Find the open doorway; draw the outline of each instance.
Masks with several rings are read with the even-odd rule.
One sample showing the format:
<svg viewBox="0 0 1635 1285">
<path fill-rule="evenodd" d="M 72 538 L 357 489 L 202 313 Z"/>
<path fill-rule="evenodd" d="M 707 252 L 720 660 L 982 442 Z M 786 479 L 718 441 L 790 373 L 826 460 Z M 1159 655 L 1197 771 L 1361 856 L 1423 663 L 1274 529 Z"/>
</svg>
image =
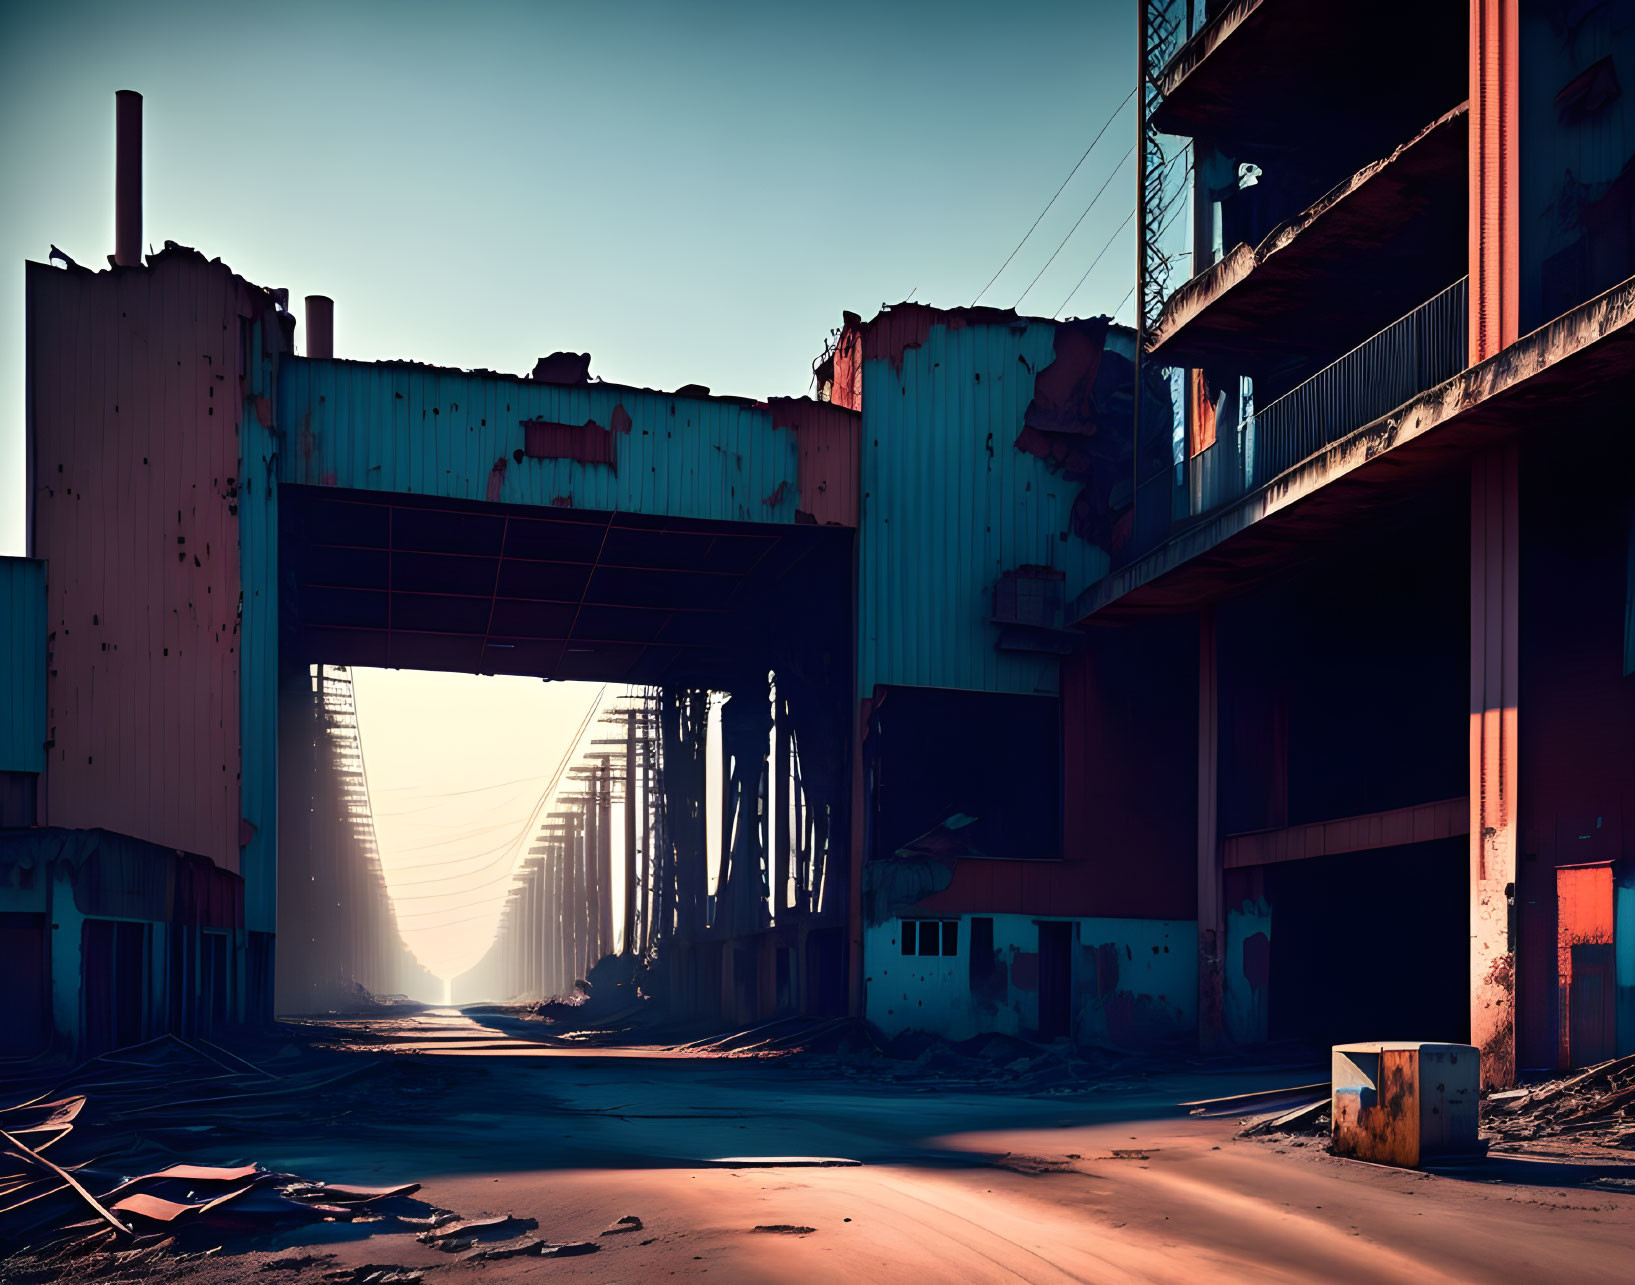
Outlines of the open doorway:
<svg viewBox="0 0 1635 1285">
<path fill-rule="evenodd" d="M 848 831 L 851 529 L 696 521 L 286 486 L 281 499 L 278 1010 L 320 1012 L 378 990 L 436 1003 L 548 998 L 573 991 L 600 959 L 656 956 L 662 940 L 668 1000 L 702 1014 L 832 1010 L 837 996 L 802 964 L 831 956 L 845 907 L 845 862 L 833 858 Z"/>
</svg>

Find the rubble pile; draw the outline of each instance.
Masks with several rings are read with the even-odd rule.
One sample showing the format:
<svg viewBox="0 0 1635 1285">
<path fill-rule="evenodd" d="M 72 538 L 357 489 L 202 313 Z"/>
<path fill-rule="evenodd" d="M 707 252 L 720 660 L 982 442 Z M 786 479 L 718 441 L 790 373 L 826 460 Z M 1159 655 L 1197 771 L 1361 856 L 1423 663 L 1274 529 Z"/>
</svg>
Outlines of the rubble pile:
<svg viewBox="0 0 1635 1285">
<path fill-rule="evenodd" d="M 368 1066 L 300 1065 L 273 1072 L 205 1040 L 192 1043 L 168 1035 L 86 1061 L 30 1097 L 7 1090 L 0 1118 L 0 1242 L 12 1266 L 23 1250 L 35 1264 L 104 1260 L 123 1268 L 163 1253 L 186 1254 L 219 1246 L 225 1236 L 281 1231 L 308 1223 L 380 1219 L 425 1209 L 408 1198 L 419 1186 L 360 1187 L 310 1182 L 251 1163 L 203 1165 L 173 1163 L 173 1143 L 193 1146 L 202 1137 L 277 1131 L 297 1101 L 303 1114 L 315 1103 L 329 1103 L 335 1116 L 346 1111 L 345 1085 Z"/>
<path fill-rule="evenodd" d="M 1482 1130 L 1497 1150 L 1543 1139 L 1635 1150 L 1635 1054 L 1604 1062 L 1568 1077 L 1489 1095 L 1482 1103 Z"/>
<path fill-rule="evenodd" d="M 486 1017 L 544 1023 L 554 1037 L 579 1032 L 593 1032 L 599 1037 L 628 1031 L 631 1027 L 651 1021 L 657 1008 L 652 1002 L 658 977 L 645 958 L 607 954 L 590 969 L 586 978 L 576 980 L 568 994 L 524 1003 L 462 1005 L 462 1011 L 479 1022 Z"/>
<path fill-rule="evenodd" d="M 1010 1035 L 989 1033 L 954 1043 L 922 1032 L 904 1032 L 880 1048 L 870 1037 L 865 1026 L 843 1021 L 830 1032 L 819 1032 L 798 1063 L 804 1069 L 820 1068 L 846 1078 L 911 1085 L 925 1092 L 963 1089 L 1045 1096 L 1072 1094 L 1128 1083 L 1138 1076 L 1136 1057 L 1063 1044 L 1040 1044 Z"/>
</svg>

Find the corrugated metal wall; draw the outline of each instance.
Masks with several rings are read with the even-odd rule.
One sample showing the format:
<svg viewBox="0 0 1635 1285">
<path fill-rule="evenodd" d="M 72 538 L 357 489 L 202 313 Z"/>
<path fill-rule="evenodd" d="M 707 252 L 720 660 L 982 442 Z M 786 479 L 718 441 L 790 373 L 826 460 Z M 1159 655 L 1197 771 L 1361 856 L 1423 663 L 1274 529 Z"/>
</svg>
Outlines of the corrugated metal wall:
<svg viewBox="0 0 1635 1285">
<path fill-rule="evenodd" d="M 855 411 L 805 398 L 773 398 L 768 403 L 776 426 L 794 431 L 798 445 L 798 511 L 811 514 L 817 524 L 857 525 L 859 493 L 858 450 L 861 417 Z"/>
<path fill-rule="evenodd" d="M 565 386 L 407 365 L 298 358 L 282 363 L 277 413 L 287 441 L 278 463 L 279 481 L 537 505 L 567 503 L 580 508 L 751 522 L 793 522 L 801 501 L 796 433 L 775 427 L 767 407 L 719 399 L 711 400 L 600 385 Z M 615 465 L 515 457 L 525 447 L 523 423 L 529 419 L 576 426 L 592 421 L 617 433 Z"/>
<path fill-rule="evenodd" d="M 279 448 L 273 387 L 278 360 L 268 349 L 288 351 L 280 333 L 260 323 L 251 328 L 249 348 L 252 358 L 246 377 L 239 427 L 238 528 L 243 591 L 240 628 L 241 814 L 247 823 L 241 855 L 246 927 L 253 932 L 276 932 L 277 906 L 277 772 L 279 641 L 278 592 L 278 524 L 275 471 Z"/>
<path fill-rule="evenodd" d="M 1054 693 L 1058 683 L 1055 657 L 996 652 L 991 591 L 1002 572 L 1029 563 L 1063 569 L 1068 602 L 1107 571 L 1105 552 L 1070 533 L 1070 515 L 1078 488 L 1014 445 L 1033 395 L 1036 374 L 1054 358 L 1054 327 L 1046 323 L 968 324 L 954 330 L 938 321 L 925 332 L 923 342 L 902 349 L 901 367 L 872 351 L 864 366 L 861 468 L 859 684 L 864 695 L 880 684 L 906 684 L 1018 693 Z"/>
<path fill-rule="evenodd" d="M 0 559 L 0 772 L 38 773 L 44 770 L 46 725 L 47 610 L 45 562 L 6 556 Z"/>
<path fill-rule="evenodd" d="M 266 295 L 192 251 L 177 249 L 153 257 L 148 268 L 93 273 L 27 264 L 29 423 L 34 455 L 32 551 L 47 562 L 52 662 L 47 684 L 49 750 L 43 821 L 56 826 L 101 827 L 209 857 L 235 872 L 239 864 L 239 557 L 236 506 L 239 442 L 241 320 L 271 308 Z"/>
</svg>

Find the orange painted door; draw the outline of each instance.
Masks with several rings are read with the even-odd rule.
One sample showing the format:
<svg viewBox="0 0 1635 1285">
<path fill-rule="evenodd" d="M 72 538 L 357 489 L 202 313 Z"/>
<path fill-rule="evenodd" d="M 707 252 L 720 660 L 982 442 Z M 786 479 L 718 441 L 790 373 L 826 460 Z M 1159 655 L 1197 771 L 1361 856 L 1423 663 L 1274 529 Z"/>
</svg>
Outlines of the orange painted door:
<svg viewBox="0 0 1635 1285">
<path fill-rule="evenodd" d="M 1561 1068 L 1589 1065 L 1614 1056 L 1615 1043 L 1614 887 L 1611 864 L 1558 868 L 1557 872 L 1558 922 L 1559 1059 Z"/>
</svg>

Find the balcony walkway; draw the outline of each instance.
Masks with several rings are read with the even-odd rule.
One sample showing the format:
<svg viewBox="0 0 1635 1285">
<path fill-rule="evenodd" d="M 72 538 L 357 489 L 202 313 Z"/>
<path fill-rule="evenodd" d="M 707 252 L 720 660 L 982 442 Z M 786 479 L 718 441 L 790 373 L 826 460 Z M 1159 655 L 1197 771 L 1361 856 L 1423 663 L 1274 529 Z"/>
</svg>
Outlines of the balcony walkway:
<svg viewBox="0 0 1635 1285">
<path fill-rule="evenodd" d="M 1466 467 L 1472 454 L 1526 428 L 1547 424 L 1567 433 L 1576 420 L 1600 422 L 1606 415 L 1626 417 L 1635 393 L 1635 277 L 1521 338 L 1504 350 L 1339 439 L 1226 507 L 1180 528 L 1152 550 L 1089 587 L 1070 608 L 1069 619 L 1192 610 L 1235 593 L 1313 555 L 1323 542 L 1339 537 L 1365 515 L 1385 510 L 1411 496 L 1425 478 Z"/>
</svg>

